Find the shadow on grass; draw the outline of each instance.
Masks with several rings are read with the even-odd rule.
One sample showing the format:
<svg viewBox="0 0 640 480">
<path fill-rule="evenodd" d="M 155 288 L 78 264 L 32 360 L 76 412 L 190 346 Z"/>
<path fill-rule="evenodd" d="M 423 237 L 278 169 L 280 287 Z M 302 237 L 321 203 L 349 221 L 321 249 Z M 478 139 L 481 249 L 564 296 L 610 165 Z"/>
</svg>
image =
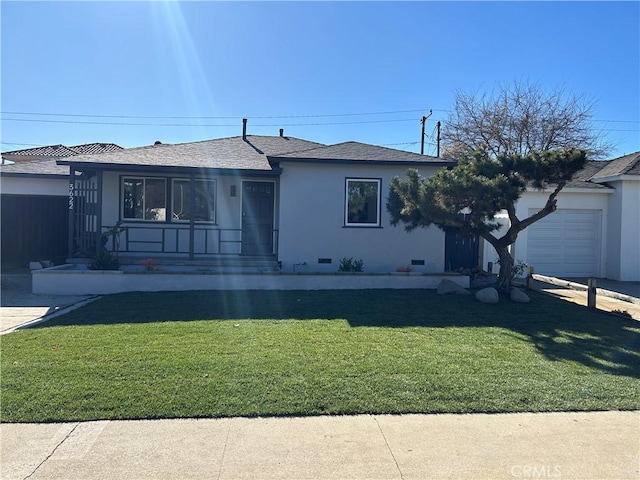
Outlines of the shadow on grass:
<svg viewBox="0 0 640 480">
<path fill-rule="evenodd" d="M 57 326 L 217 320 L 260 319 L 344 319 L 353 327 L 402 328 L 492 327 L 505 329 L 516 335 L 527 337 L 548 360 L 569 360 L 609 373 L 640 378 L 640 322 L 592 310 L 536 292 L 531 292 L 532 304 L 518 304 L 503 300 L 497 305 L 480 304 L 471 296 L 442 296 L 427 290 L 346 290 L 298 291 L 260 290 L 256 291 L 205 291 L 144 293 L 136 292 L 107 296 L 82 308 L 39 325 L 34 328 L 48 328 Z"/>
</svg>

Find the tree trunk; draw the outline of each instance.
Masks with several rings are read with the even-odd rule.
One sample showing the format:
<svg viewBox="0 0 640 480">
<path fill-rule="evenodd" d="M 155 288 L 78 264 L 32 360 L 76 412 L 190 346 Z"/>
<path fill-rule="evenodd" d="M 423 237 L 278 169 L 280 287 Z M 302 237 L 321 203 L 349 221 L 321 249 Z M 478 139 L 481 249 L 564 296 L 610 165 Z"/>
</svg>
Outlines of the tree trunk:
<svg viewBox="0 0 640 480">
<path fill-rule="evenodd" d="M 498 278 L 498 290 L 503 293 L 509 294 L 511 289 L 511 284 L 513 277 L 514 260 L 506 246 L 498 248 L 495 247 L 499 257 L 500 268 Z"/>
</svg>

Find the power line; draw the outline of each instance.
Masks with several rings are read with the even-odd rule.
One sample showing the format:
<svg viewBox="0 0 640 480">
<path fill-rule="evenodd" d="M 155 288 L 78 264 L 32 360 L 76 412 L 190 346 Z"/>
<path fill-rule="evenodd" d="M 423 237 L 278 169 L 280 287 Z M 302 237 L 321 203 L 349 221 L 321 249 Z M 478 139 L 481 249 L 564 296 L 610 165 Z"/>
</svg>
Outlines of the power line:
<svg viewBox="0 0 640 480">
<path fill-rule="evenodd" d="M 9 142 L 4 142 L 0 141 L 0 144 L 5 145 L 27 146 L 33 146 L 37 147 L 44 146 L 41 144 L 21 143 Z"/>
<path fill-rule="evenodd" d="M 55 120 L 39 119 L 12 118 L 1 120 L 5 122 L 49 123 L 60 124 L 98 125 L 113 126 L 141 126 L 164 127 L 215 127 L 224 128 L 237 127 L 237 124 L 210 124 L 200 123 L 196 124 L 178 123 L 152 123 L 130 122 L 102 122 L 71 120 Z M 416 122 L 415 118 L 409 119 L 377 120 L 368 120 L 348 122 L 297 123 L 292 123 L 284 124 L 280 123 L 264 124 L 252 124 L 251 127 L 289 127 L 312 126 L 350 125 L 365 124 L 389 123 L 412 122 Z M 603 132 L 628 132 L 639 133 L 640 129 L 617 129 L 595 128 L 592 130 Z"/>
<path fill-rule="evenodd" d="M 409 142 L 403 142 L 393 143 L 379 144 L 382 146 L 386 146 L 405 145 L 416 145 L 422 143 L 418 141 L 411 141 Z M 426 142 L 426 144 L 430 145 L 435 146 L 435 144 L 430 142 Z"/>
<path fill-rule="evenodd" d="M 161 119 L 176 120 L 180 119 L 195 120 L 213 120 L 236 119 L 245 118 L 242 116 L 145 116 L 123 115 L 82 114 L 61 113 L 35 112 L 1 111 L 1 115 L 24 115 L 47 116 L 75 117 L 90 118 L 109 118 L 132 119 Z M 384 115 L 421 112 L 427 109 L 417 109 L 413 110 L 401 110 L 381 112 L 349 113 L 327 114 L 299 115 L 269 116 L 251 116 L 248 118 L 259 119 L 275 119 L 298 118 L 317 118 L 336 117 L 359 116 Z M 438 111 L 446 111 L 444 110 L 435 110 Z"/>
<path fill-rule="evenodd" d="M 176 120 L 215 120 L 238 119 L 245 118 L 246 116 L 151 116 L 129 115 L 78 114 L 66 113 L 38 112 L 1 111 L 0 114 L 5 115 L 19 115 L 71 117 L 90 118 L 138 119 L 157 120 L 155 119 Z M 271 116 L 247 116 L 252 119 L 276 119 L 299 118 L 318 118 L 339 117 L 360 116 L 383 115 L 424 112 L 426 108 L 420 109 L 375 112 L 347 113 L 325 114 L 291 115 Z M 624 123 L 631 123 L 640 124 L 640 120 L 593 119 L 592 121 L 599 122 Z M 452 110 L 444 109 L 427 109 L 439 112 L 449 113 Z"/>
<path fill-rule="evenodd" d="M 73 120 L 58 120 L 36 119 L 14 118 L 10 118 L 1 120 L 7 122 L 12 121 L 19 122 L 42 123 L 73 124 L 124 126 L 143 126 L 166 127 L 237 127 L 237 124 L 207 124 L 201 123 L 197 124 L 175 123 L 151 123 L 129 122 L 101 122 Z M 334 122 L 312 123 L 294 123 L 284 124 L 280 123 L 274 124 L 252 124 L 251 127 L 286 127 L 309 126 L 342 125 L 384 123 L 407 122 L 414 122 L 415 118 L 409 119 L 377 120 L 356 121 L 352 122 Z"/>
</svg>

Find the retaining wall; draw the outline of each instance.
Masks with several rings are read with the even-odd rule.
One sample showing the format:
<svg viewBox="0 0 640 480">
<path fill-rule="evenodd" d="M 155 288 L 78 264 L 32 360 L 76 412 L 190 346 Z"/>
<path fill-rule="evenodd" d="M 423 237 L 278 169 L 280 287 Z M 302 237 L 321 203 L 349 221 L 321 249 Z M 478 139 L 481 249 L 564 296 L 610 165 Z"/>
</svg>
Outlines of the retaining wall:
<svg viewBox="0 0 640 480">
<path fill-rule="evenodd" d="M 442 279 L 446 278 L 465 288 L 469 288 L 469 277 L 455 274 L 377 273 L 214 273 L 204 272 L 142 272 L 78 270 L 73 264 L 32 271 L 33 294 L 71 295 L 84 295 L 107 294 L 135 291 L 177 291 L 200 290 L 261 290 L 265 289 L 276 290 L 368 289 L 436 289 Z"/>
</svg>

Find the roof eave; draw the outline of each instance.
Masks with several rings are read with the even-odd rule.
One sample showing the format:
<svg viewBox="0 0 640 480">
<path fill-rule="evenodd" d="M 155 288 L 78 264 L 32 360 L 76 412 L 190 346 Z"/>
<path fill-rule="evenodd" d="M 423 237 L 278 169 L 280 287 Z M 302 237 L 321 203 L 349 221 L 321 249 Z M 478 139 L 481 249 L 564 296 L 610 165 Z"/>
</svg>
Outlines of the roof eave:
<svg viewBox="0 0 640 480">
<path fill-rule="evenodd" d="M 569 192 L 574 193 L 597 193 L 608 194 L 613 193 L 615 189 L 607 186 L 601 185 L 600 188 L 578 187 L 566 186 L 562 189 L 560 193 L 564 192 L 567 193 Z M 527 187 L 526 192 L 529 193 L 538 193 L 549 194 L 554 192 L 555 188 L 548 187 L 543 189 L 536 189 L 532 187 Z"/>
<path fill-rule="evenodd" d="M 618 175 L 598 178 L 592 178 L 588 181 L 599 184 L 617 181 L 634 180 L 640 180 L 640 175 L 626 174 Z"/>
<path fill-rule="evenodd" d="M 411 166 L 422 166 L 443 167 L 454 166 L 456 162 L 441 160 L 443 161 L 416 161 L 382 160 L 356 160 L 352 159 L 326 158 L 295 158 L 289 157 L 267 156 L 268 159 L 271 164 L 283 162 L 304 163 L 340 164 L 344 164 L 373 165 L 398 166 L 398 165 L 410 167 Z"/>
<path fill-rule="evenodd" d="M 0 172 L 0 177 L 21 177 L 36 178 L 55 179 L 59 179 L 64 180 L 68 179 L 68 174 L 51 174 L 39 173 L 17 172 Z"/>
<path fill-rule="evenodd" d="M 218 175 L 228 175 L 235 176 L 239 175 L 252 176 L 278 176 L 281 172 L 280 168 L 262 169 L 219 168 L 179 166 L 164 166 L 110 163 L 106 164 L 101 163 L 81 162 L 67 161 L 61 160 L 57 162 L 60 165 L 67 165 L 72 169 L 77 171 L 90 170 L 133 172 L 176 174 L 190 174 L 205 171 L 208 173 L 214 173 Z"/>
</svg>

